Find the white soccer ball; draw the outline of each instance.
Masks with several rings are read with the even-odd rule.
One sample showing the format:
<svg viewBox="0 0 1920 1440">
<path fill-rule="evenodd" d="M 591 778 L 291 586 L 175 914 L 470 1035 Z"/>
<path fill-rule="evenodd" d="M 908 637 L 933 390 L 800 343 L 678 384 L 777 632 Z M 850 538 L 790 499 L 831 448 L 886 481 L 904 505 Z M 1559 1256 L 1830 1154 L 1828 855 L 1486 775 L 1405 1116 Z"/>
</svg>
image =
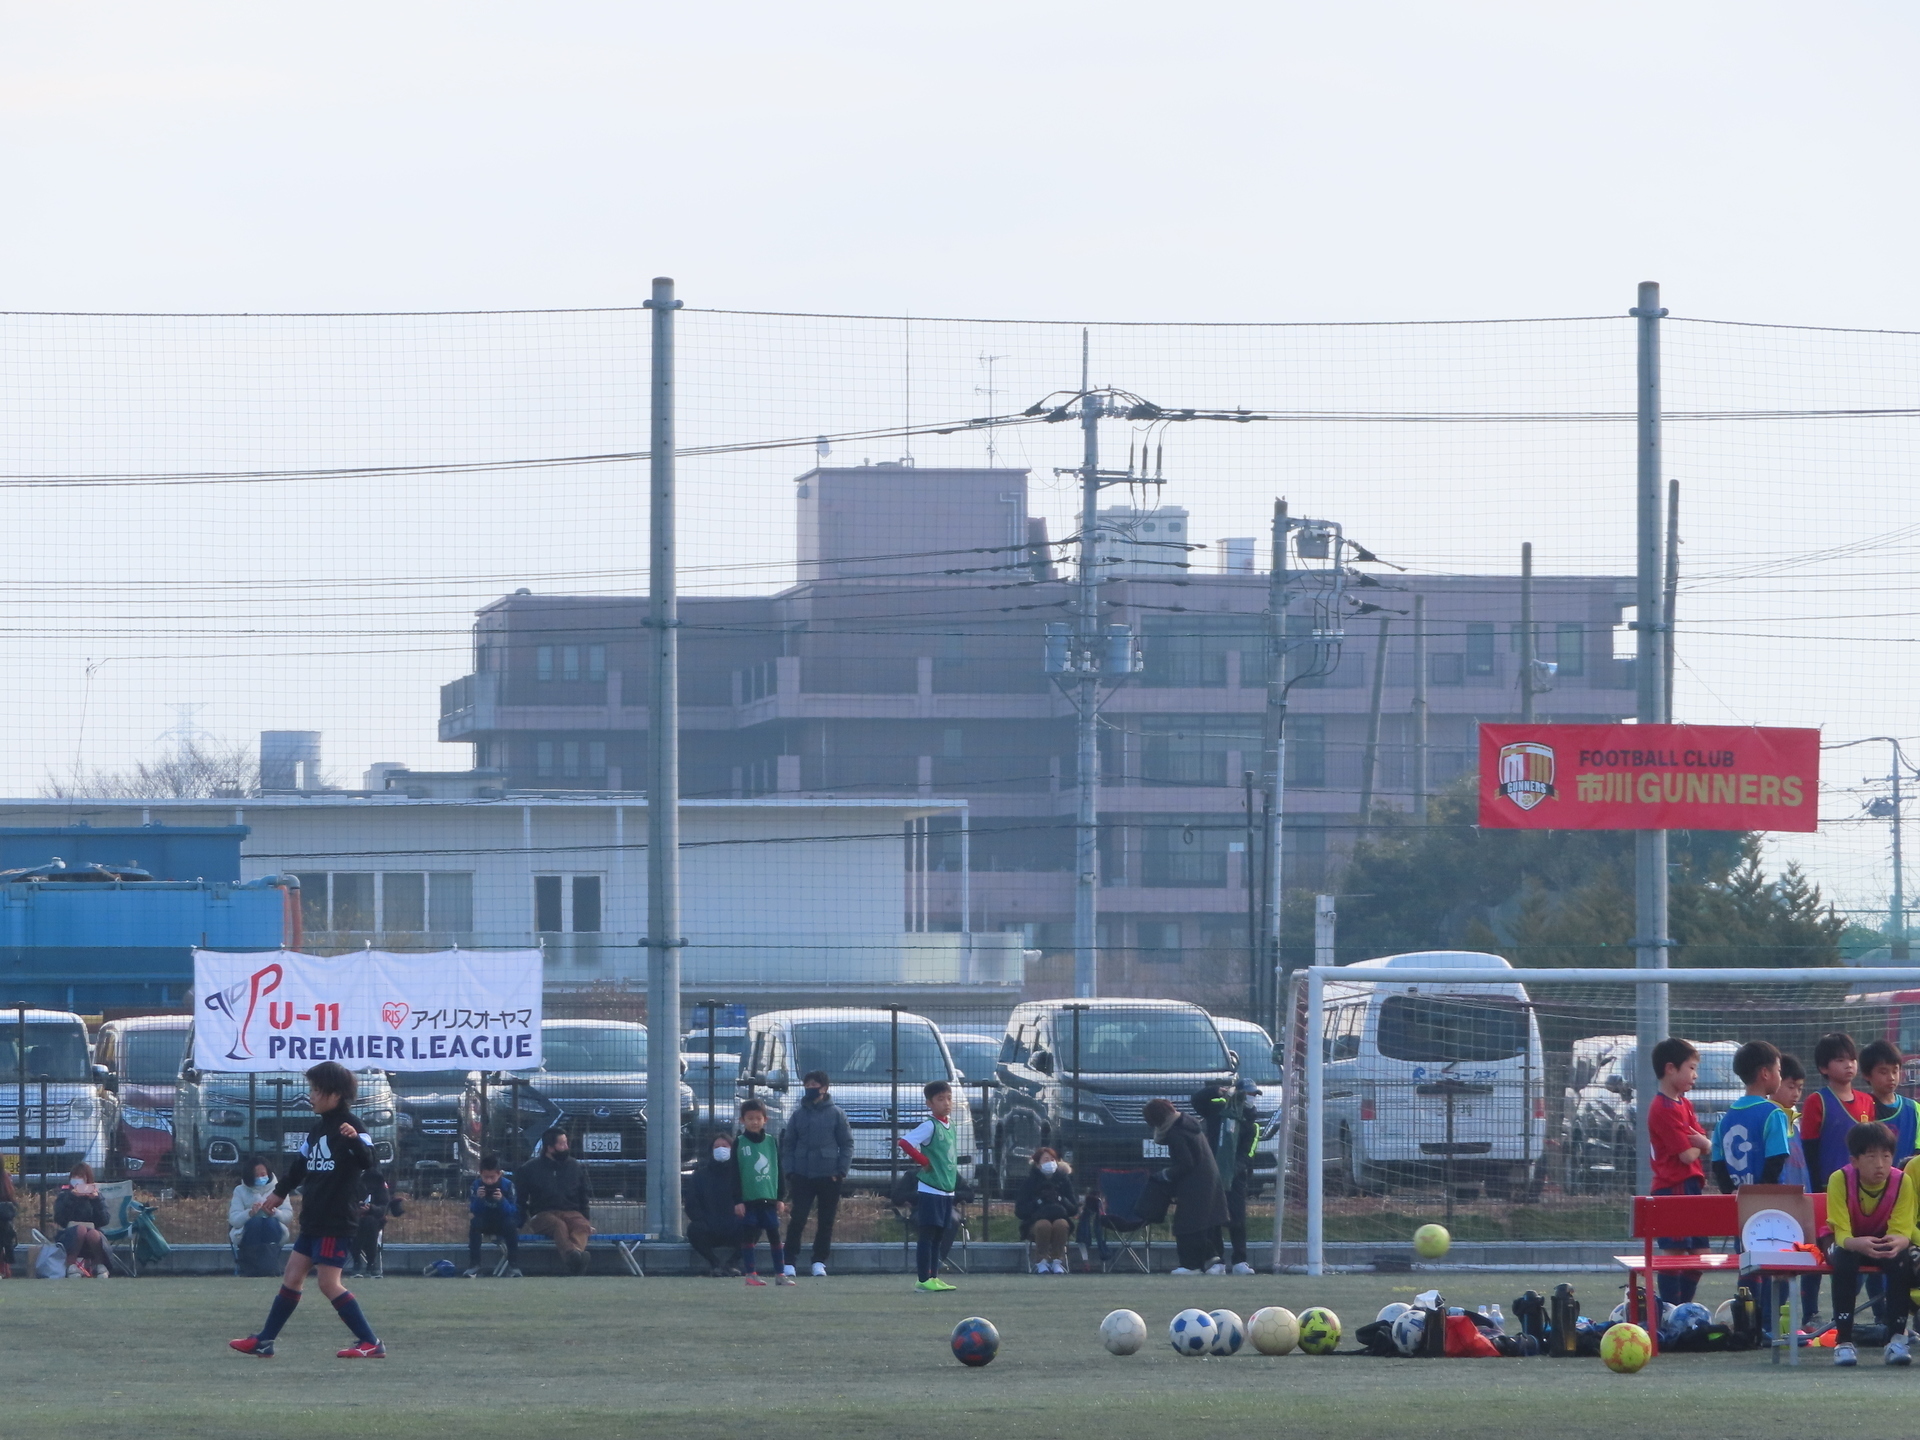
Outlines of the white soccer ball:
<svg viewBox="0 0 1920 1440">
<path fill-rule="evenodd" d="M 1727 1328 L 1732 1328 L 1734 1303 L 1731 1298 L 1722 1302 L 1713 1313 L 1713 1321 L 1716 1325 Z"/>
<path fill-rule="evenodd" d="M 1143 1346 L 1147 1338 L 1147 1328 L 1143 1319 L 1138 1313 L 1127 1309 L 1119 1309 L 1108 1314 L 1101 1324 L 1100 1331 L 1104 1345 L 1110 1353 L 1122 1356 L 1136 1354 Z"/>
<path fill-rule="evenodd" d="M 1402 1315 L 1408 1312 L 1413 1307 L 1405 1302 L 1392 1302 L 1382 1308 L 1376 1316 L 1376 1323 L 1383 1323 L 1390 1326 Z"/>
<path fill-rule="evenodd" d="M 1216 1334 L 1208 1349 L 1210 1354 L 1223 1357 L 1235 1355 L 1241 1349 L 1246 1340 L 1245 1324 L 1237 1313 L 1227 1309 L 1218 1309 L 1209 1313 L 1216 1327 Z"/>
<path fill-rule="evenodd" d="M 1298 1321 L 1293 1312 L 1282 1307 L 1265 1307 L 1251 1314 L 1247 1322 L 1248 1337 L 1257 1351 L 1264 1355 L 1284 1355 L 1294 1349 L 1298 1340 Z"/>
<path fill-rule="evenodd" d="M 1217 1332 L 1217 1327 L 1209 1312 L 1195 1308 L 1189 1308 L 1178 1313 L 1169 1324 L 1169 1341 L 1176 1352 L 1184 1356 L 1202 1356 L 1209 1352 Z"/>
<path fill-rule="evenodd" d="M 1426 1315 L 1424 1311 L 1410 1307 L 1395 1319 L 1392 1326 L 1392 1335 L 1395 1347 L 1402 1356 L 1411 1357 L 1420 1353 L 1423 1344 Z"/>
</svg>

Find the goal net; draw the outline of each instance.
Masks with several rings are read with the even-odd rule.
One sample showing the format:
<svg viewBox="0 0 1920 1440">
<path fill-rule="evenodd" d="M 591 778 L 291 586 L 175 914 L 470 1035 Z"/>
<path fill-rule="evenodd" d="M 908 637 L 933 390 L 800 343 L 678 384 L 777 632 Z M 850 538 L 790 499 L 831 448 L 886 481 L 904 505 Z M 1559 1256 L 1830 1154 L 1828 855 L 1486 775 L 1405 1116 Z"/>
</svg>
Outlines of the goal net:
<svg viewBox="0 0 1920 1440">
<path fill-rule="evenodd" d="M 1821 1035 L 1842 1030 L 1861 1047 L 1878 1038 L 1893 1042 L 1903 1057 L 1920 1048 L 1920 968 L 1769 970 L 1568 970 L 1495 968 L 1491 958 L 1438 953 L 1302 971 L 1292 977 L 1285 1013 L 1281 1202 L 1276 1208 L 1276 1268 L 1371 1264 L 1379 1253 L 1401 1254 L 1417 1225 L 1439 1220 L 1459 1242 L 1618 1242 L 1627 1235 L 1627 1199 L 1644 1179 L 1642 1098 L 1654 1083 L 1638 1037 L 1685 1036 L 1702 1052 L 1697 1083 L 1689 1096 L 1707 1133 L 1745 1088 L 1732 1069 L 1735 1051 L 1747 1040 L 1766 1039 L 1804 1066 L 1810 1092 L 1822 1083 L 1811 1058 Z M 1903 1068 L 1901 1091 L 1920 1095 L 1920 1061 Z"/>
</svg>

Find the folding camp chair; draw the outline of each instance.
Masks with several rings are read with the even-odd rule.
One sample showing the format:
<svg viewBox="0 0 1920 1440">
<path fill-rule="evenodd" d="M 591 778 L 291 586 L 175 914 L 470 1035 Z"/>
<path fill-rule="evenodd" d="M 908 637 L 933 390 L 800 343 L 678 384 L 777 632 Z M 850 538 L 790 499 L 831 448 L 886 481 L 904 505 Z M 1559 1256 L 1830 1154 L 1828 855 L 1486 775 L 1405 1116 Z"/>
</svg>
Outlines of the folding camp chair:
<svg viewBox="0 0 1920 1440">
<path fill-rule="evenodd" d="M 98 1188 L 111 1223 L 101 1231 L 112 1268 L 127 1276 L 137 1277 L 139 1273 L 135 1225 L 137 1212 L 147 1209 L 134 1199 L 132 1181 L 100 1183 Z"/>
<path fill-rule="evenodd" d="M 975 1201 L 975 1193 L 970 1185 L 963 1181 L 956 1190 L 952 1211 L 952 1220 L 938 1245 L 941 1269 L 965 1274 L 970 1256 L 971 1233 L 965 1215 L 965 1207 Z M 896 1178 L 887 1195 L 890 1210 L 902 1226 L 903 1248 L 902 1272 L 913 1269 L 918 1236 L 914 1218 L 917 1204 L 917 1180 L 911 1171 Z M 956 1242 L 960 1244 L 961 1258 L 957 1260 L 951 1255 Z"/>
<path fill-rule="evenodd" d="M 1142 1273 L 1152 1273 L 1151 1228 L 1143 1213 L 1149 1178 L 1148 1172 L 1141 1169 L 1103 1169 L 1098 1172 L 1083 1204 L 1077 1239 L 1084 1263 L 1090 1268 L 1097 1253 L 1102 1270 L 1110 1274 L 1122 1262 L 1129 1262 Z"/>
</svg>

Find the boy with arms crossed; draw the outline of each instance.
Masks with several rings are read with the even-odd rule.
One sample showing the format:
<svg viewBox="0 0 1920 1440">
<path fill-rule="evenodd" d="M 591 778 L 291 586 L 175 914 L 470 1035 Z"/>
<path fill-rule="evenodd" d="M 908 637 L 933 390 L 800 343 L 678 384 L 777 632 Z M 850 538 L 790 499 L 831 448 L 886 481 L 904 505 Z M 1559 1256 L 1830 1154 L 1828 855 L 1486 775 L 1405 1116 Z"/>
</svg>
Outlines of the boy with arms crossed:
<svg viewBox="0 0 1920 1440">
<path fill-rule="evenodd" d="M 952 1121 L 952 1092 L 947 1081 L 928 1082 L 923 1089 L 930 1118 L 899 1138 L 899 1145 L 919 1167 L 916 1210 L 918 1289 L 931 1292 L 950 1291 L 957 1288 L 939 1278 L 941 1240 L 953 1221 L 953 1195 L 958 1182 Z"/>
</svg>

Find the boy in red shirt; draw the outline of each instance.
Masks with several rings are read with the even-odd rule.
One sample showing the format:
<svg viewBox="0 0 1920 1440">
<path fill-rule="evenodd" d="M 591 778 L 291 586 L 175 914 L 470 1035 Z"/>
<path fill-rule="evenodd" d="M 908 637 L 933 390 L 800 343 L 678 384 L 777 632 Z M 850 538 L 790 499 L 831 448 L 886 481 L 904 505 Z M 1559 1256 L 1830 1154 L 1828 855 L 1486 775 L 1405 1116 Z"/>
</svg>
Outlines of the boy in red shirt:
<svg viewBox="0 0 1920 1440">
<path fill-rule="evenodd" d="M 1655 1045 L 1650 1059 L 1660 1087 L 1650 1103 L 1649 1120 L 1654 1195 L 1695 1195 L 1703 1193 L 1706 1156 L 1710 1155 L 1712 1142 L 1702 1129 L 1687 1094 L 1697 1082 L 1700 1052 L 1687 1040 L 1671 1036 Z M 1668 1271 L 1658 1274 L 1658 1291 L 1662 1301 L 1676 1305 L 1693 1301 L 1702 1271 Z M 1660 1249 L 1681 1252 L 1704 1250 L 1710 1242 L 1706 1236 L 1658 1241 Z"/>
</svg>

